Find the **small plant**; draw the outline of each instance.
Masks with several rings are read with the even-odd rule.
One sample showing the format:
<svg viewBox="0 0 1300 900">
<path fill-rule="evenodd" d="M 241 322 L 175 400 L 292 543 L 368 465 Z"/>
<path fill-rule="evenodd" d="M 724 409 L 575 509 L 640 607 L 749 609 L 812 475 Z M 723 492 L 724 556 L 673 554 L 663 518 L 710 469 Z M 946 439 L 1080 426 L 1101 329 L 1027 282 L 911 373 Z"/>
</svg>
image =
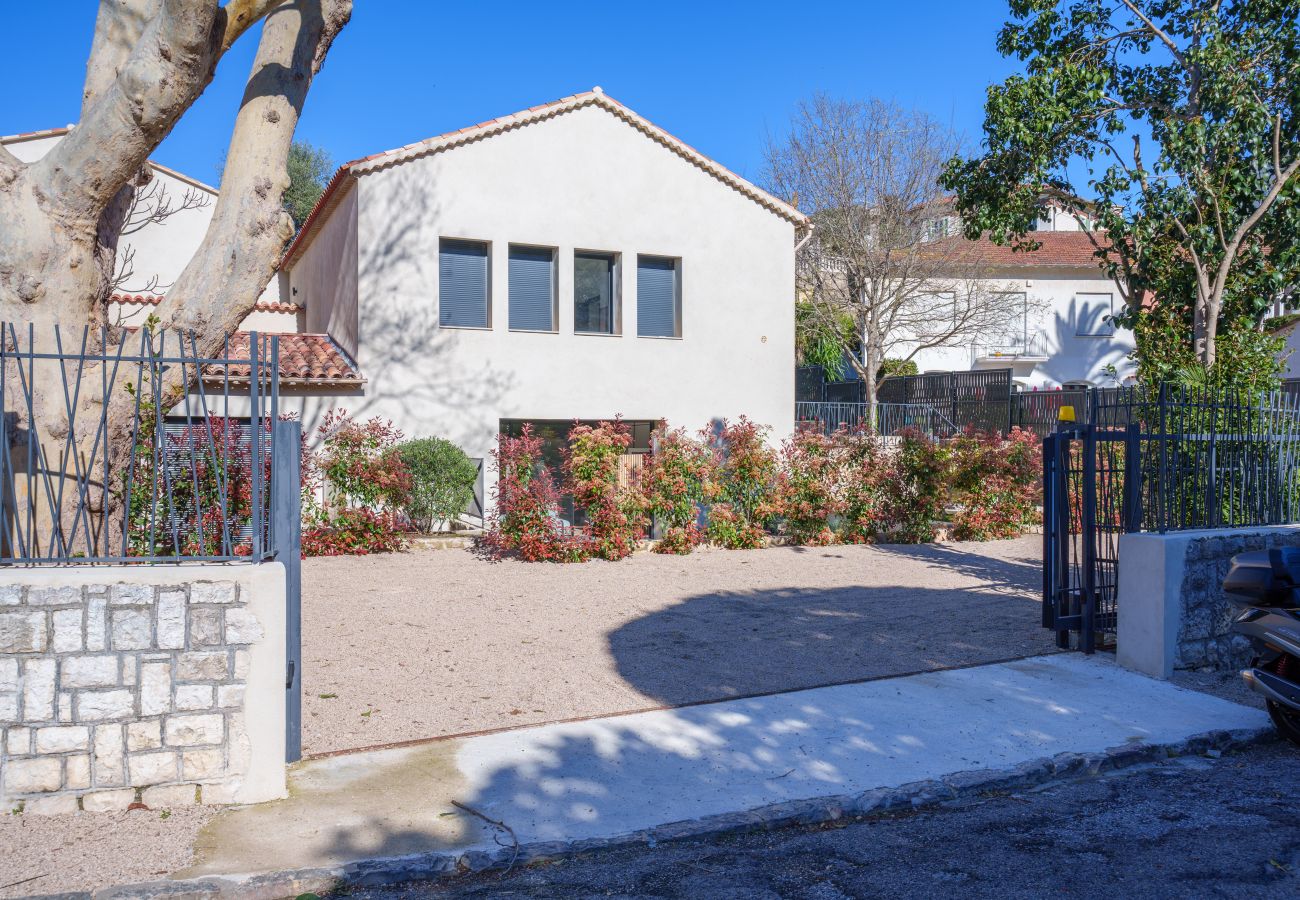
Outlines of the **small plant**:
<svg viewBox="0 0 1300 900">
<path fill-rule="evenodd" d="M 430 533 L 435 523 L 454 521 L 466 508 L 473 499 L 475 483 L 477 479 L 477 466 L 456 444 L 441 438 L 423 438 L 400 444 L 397 449 L 401 461 L 410 474 L 410 489 L 404 508 L 416 529 L 424 533 Z"/>
</svg>

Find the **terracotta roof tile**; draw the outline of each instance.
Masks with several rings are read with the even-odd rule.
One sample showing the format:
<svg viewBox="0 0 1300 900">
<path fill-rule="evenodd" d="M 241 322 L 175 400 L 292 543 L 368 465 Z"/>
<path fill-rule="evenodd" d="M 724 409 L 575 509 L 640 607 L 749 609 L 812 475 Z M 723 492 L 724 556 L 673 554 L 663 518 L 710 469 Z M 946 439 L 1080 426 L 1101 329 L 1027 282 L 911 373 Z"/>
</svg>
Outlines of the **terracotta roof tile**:
<svg viewBox="0 0 1300 900">
<path fill-rule="evenodd" d="M 998 245 L 989 240 L 969 241 L 960 237 L 950 238 L 934 243 L 935 248 L 945 250 L 958 242 L 968 248 L 973 257 L 977 256 L 981 263 L 993 268 L 1034 268 L 1043 267 L 1098 268 L 1100 262 L 1095 255 L 1096 249 L 1088 232 L 1078 231 L 1061 231 L 1057 232 L 1037 232 L 1026 236 L 1041 245 L 1035 250 L 1015 250 L 1011 247 Z"/>
<path fill-rule="evenodd" d="M 158 305 L 165 299 L 164 295 L 118 293 L 114 292 L 109 298 L 110 302 L 128 305 Z M 305 308 L 297 304 L 285 303 L 278 301 L 258 301 L 255 306 L 256 310 L 262 312 L 273 312 L 291 314 L 296 314 Z"/>
<path fill-rule="evenodd" d="M 259 332 L 258 337 L 264 356 L 270 354 L 272 336 L 278 339 L 280 377 L 285 380 L 305 382 L 358 384 L 364 381 L 358 369 L 345 353 L 328 335 L 292 333 L 272 334 Z M 232 358 L 248 356 L 250 349 L 250 333 L 239 332 L 230 337 L 229 352 Z M 230 376 L 234 378 L 249 378 L 251 373 L 251 365 L 231 365 Z M 212 367 L 214 374 L 219 374 L 219 367 Z"/>
</svg>

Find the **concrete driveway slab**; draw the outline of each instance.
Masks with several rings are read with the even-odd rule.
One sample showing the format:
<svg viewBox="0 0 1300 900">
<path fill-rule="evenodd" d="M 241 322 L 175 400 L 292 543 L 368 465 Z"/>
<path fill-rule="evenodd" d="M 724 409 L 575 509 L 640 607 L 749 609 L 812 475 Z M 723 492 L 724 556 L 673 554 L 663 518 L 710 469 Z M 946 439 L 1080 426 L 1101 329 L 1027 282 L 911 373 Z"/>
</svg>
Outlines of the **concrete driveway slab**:
<svg viewBox="0 0 1300 900">
<path fill-rule="evenodd" d="M 1268 728 L 1264 712 L 1124 671 L 1104 658 L 1069 654 L 659 711 L 521 729 L 400 749 L 342 755 L 303 763 L 291 776 L 290 799 L 226 812 L 214 819 L 200 838 L 196 865 L 181 877 L 337 866 L 357 859 L 443 853 L 449 860 L 469 852 L 500 853 L 503 847 L 545 845 L 555 851 L 575 842 L 616 841 L 631 834 L 653 840 L 656 827 L 740 814 L 818 798 L 873 796 L 871 792 L 948 778 L 959 773 L 1006 769 L 1069 753 L 1098 753 L 1118 748 L 1177 744 L 1195 735 L 1216 731 L 1253 732 Z"/>
</svg>

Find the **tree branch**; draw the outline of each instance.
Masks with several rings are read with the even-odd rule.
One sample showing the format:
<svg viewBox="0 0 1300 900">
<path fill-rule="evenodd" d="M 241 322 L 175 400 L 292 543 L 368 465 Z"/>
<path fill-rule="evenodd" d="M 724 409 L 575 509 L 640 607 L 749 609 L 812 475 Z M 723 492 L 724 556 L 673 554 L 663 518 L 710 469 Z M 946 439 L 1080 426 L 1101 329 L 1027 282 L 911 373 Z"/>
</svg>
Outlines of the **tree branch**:
<svg viewBox="0 0 1300 900">
<path fill-rule="evenodd" d="M 201 353 L 218 346 L 227 335 L 234 332 L 272 276 L 279 253 L 292 234 L 292 223 L 281 201 L 289 183 L 287 159 L 293 135 L 311 83 L 334 37 L 351 16 L 351 0 L 279 0 L 265 18 L 259 47 L 235 124 L 213 218 L 200 246 L 171 289 L 159 316 L 172 326 L 198 333 Z"/>
<path fill-rule="evenodd" d="M 1186 60 L 1178 46 L 1166 32 L 1159 27 L 1139 9 L 1137 5 L 1129 0 L 1121 0 L 1122 4 L 1132 12 L 1143 23 L 1146 28 L 1166 46 L 1177 61 L 1184 69 L 1188 68 Z"/>
<path fill-rule="evenodd" d="M 90 106 L 82 122 L 35 165 L 44 193 L 74 220 L 96 221 L 106 206 L 138 170 L 209 81 L 216 63 L 214 27 L 218 9 L 214 0 L 161 0 L 157 15 L 149 21 L 115 79 Z"/>
<path fill-rule="evenodd" d="M 218 52 L 223 55 L 239 38 L 249 28 L 268 13 L 281 0 L 230 0 L 223 9 L 225 17 L 224 29 Z"/>
<path fill-rule="evenodd" d="M 84 121 L 90 109 L 118 77 L 120 70 L 138 42 L 148 22 L 156 16 L 160 0 L 101 0 L 91 49 L 87 63 L 80 119 Z"/>
</svg>

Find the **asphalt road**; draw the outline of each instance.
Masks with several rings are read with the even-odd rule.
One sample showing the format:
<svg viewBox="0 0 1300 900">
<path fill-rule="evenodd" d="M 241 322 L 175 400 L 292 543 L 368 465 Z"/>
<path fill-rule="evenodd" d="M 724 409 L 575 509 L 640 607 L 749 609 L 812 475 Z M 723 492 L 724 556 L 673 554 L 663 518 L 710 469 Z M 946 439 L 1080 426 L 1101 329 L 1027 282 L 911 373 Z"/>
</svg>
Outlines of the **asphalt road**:
<svg viewBox="0 0 1300 900">
<path fill-rule="evenodd" d="M 374 900 L 417 897 L 660 898 L 803 898 L 825 900 L 847 897 L 936 898 L 1140 897 L 1145 898 L 1293 898 L 1300 895 L 1300 748 L 1277 742 L 1218 759 L 1186 759 L 1023 794 L 993 796 L 956 806 L 828 827 L 798 828 L 711 840 L 605 852 L 519 870 L 382 890 L 355 890 L 349 896 Z"/>
</svg>

